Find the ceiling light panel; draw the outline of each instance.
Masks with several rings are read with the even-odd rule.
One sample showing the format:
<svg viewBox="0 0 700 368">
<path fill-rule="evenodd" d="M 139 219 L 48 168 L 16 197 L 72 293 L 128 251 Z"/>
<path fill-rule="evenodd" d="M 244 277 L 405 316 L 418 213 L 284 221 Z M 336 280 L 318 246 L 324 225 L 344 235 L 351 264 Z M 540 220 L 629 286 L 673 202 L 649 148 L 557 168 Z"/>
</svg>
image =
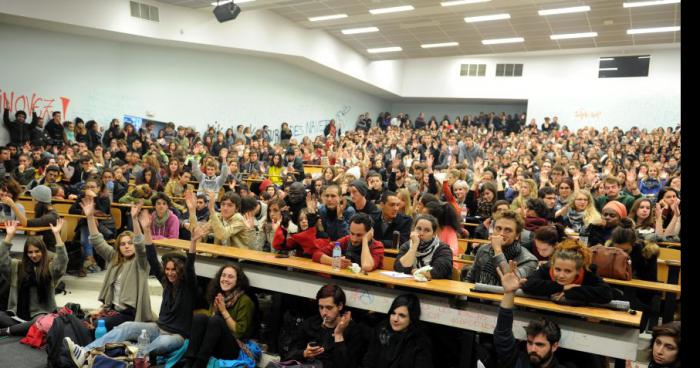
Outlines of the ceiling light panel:
<svg viewBox="0 0 700 368">
<path fill-rule="evenodd" d="M 470 17 L 466 17 L 464 18 L 465 22 L 469 23 L 473 23 L 487 21 L 500 20 L 509 19 L 511 18 L 510 14 L 506 13 L 501 13 L 503 14 L 497 14 L 481 16 Z"/>
<path fill-rule="evenodd" d="M 573 7 L 553 9 L 543 10 L 538 11 L 539 16 L 544 16 L 575 13 L 583 12 L 587 12 L 591 10 L 590 6 L 580 6 L 576 7 Z"/>
<path fill-rule="evenodd" d="M 349 16 L 346 14 L 333 14 L 335 15 L 330 15 L 314 17 L 309 17 L 308 20 L 312 22 L 318 21 L 322 21 L 338 19 L 346 18 Z"/>
<path fill-rule="evenodd" d="M 369 10 L 370 13 L 374 15 L 390 13 L 409 11 L 411 11 L 415 9 L 413 6 L 409 5 L 405 5 L 405 6 L 392 7 L 386 8 L 373 9 Z"/>
</svg>

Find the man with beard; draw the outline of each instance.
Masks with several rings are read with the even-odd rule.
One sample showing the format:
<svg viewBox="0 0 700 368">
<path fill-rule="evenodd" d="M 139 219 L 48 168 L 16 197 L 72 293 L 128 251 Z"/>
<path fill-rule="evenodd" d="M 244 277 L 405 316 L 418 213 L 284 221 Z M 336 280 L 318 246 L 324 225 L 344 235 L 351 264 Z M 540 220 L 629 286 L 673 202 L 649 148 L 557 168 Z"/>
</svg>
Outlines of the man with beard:
<svg viewBox="0 0 700 368">
<path fill-rule="evenodd" d="M 529 323 L 525 328 L 527 339 L 526 352 L 518 349 L 513 332 L 513 317 L 514 293 L 520 288 L 525 278 L 520 278 L 515 271 L 518 267 L 516 262 L 511 261 L 509 265 L 510 269 L 504 274 L 501 269 L 497 268 L 504 291 L 503 298 L 500 305 L 497 321 L 493 336 L 499 367 L 528 368 L 557 368 L 565 366 L 559 364 L 554 354 L 559 347 L 559 341 L 561 337 L 560 327 L 554 322 L 543 318 Z"/>
</svg>

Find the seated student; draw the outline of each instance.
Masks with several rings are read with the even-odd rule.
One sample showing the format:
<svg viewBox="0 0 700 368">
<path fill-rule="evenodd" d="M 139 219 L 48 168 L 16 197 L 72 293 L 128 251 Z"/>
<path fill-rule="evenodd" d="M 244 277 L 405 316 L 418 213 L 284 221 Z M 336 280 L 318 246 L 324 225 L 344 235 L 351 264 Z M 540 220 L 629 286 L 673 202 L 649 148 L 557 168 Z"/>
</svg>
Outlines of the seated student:
<svg viewBox="0 0 700 368">
<path fill-rule="evenodd" d="M 12 246 L 12 240 L 17 231 L 18 221 L 8 221 L 4 223 L 6 233 L 4 241 L 0 245 L 0 273 L 4 279 L 9 280 L 10 288 L 8 296 L 8 311 L 0 311 L 0 336 L 25 336 L 37 318 L 48 313 L 52 313 L 56 308 L 54 289 L 66 270 L 68 262 L 68 255 L 60 234 L 64 221 L 60 218 L 55 226 L 50 224 L 52 234 L 56 242 L 56 256 L 52 258 L 49 257 L 47 249 L 41 237 L 31 236 L 27 237 L 21 260 L 15 260 L 10 257 L 10 250 Z M 19 322 L 11 317 L 15 316 L 26 322 Z"/>
<path fill-rule="evenodd" d="M 587 246 L 604 245 L 610 237 L 614 228 L 619 224 L 621 219 L 627 217 L 627 212 L 624 204 L 616 201 L 611 201 L 606 203 L 601 214 L 602 214 L 602 220 L 599 224 L 592 223 L 582 231 L 581 236 L 587 236 Z"/>
<path fill-rule="evenodd" d="M 250 338 L 254 328 L 255 305 L 253 301 L 248 295 L 249 281 L 240 266 L 235 264 L 229 264 L 221 267 L 209 283 L 207 294 L 207 301 L 211 304 L 206 314 L 195 314 L 192 318 L 190 341 L 184 357 L 184 368 L 206 368 L 210 357 L 225 360 L 234 360 L 238 358 L 240 349 L 237 341 Z"/>
<path fill-rule="evenodd" d="M 588 226 L 592 224 L 598 224 L 602 222 L 602 217 L 595 207 L 593 198 L 589 191 L 585 190 L 576 190 L 570 197 L 569 202 L 563 207 L 555 213 L 555 221 L 570 229 L 576 233 L 580 233 Z"/>
<path fill-rule="evenodd" d="M 24 217 L 26 221 L 26 216 L 24 207 L 21 203 L 17 202 L 19 194 L 22 192 L 22 189 L 14 179 L 10 178 L 0 178 L 0 221 L 17 220 L 21 222 L 19 217 Z"/>
<path fill-rule="evenodd" d="M 355 180 L 349 183 L 348 189 L 351 199 L 350 205 L 354 208 L 357 213 L 365 213 L 371 216 L 375 216 L 379 214 L 380 210 L 373 201 L 368 198 L 369 193 L 369 189 L 366 183 L 362 180 Z"/>
<path fill-rule="evenodd" d="M 641 239 L 653 241 L 656 239 L 654 205 L 651 199 L 647 198 L 638 198 L 633 204 L 628 217 L 630 219 L 635 223 L 635 229 L 637 233 L 637 237 Z"/>
<path fill-rule="evenodd" d="M 561 331 L 556 322 L 543 318 L 529 323 L 525 328 L 527 338 L 526 351 L 519 349 L 513 333 L 513 312 L 515 293 L 521 286 L 525 280 L 517 275 L 517 263 L 511 261 L 505 274 L 500 268 L 496 268 L 505 291 L 498 312 L 497 323 L 493 333 L 493 338 L 495 350 L 499 367 L 527 367 L 550 368 L 564 368 L 565 366 L 559 364 L 554 354 L 558 349 L 561 336 Z"/>
<path fill-rule="evenodd" d="M 255 224 L 254 214 L 249 211 L 244 215 L 237 211 L 241 208 L 241 197 L 236 193 L 229 191 L 223 195 L 220 205 L 220 214 L 215 211 L 216 192 L 209 192 L 209 200 L 208 204 L 210 214 L 209 223 L 214 236 L 214 243 L 220 245 L 248 248 L 252 245 L 254 240 Z M 185 195 L 187 205 L 189 212 L 190 229 L 197 224 L 197 220 L 195 216 L 196 202 L 193 192 L 186 192 Z"/>
<path fill-rule="evenodd" d="M 548 264 L 542 266 L 535 272 L 529 276 L 522 288 L 525 293 L 533 295 L 550 297 L 554 301 L 564 301 L 605 304 L 611 301 L 613 296 L 613 291 L 591 268 L 592 255 L 589 249 L 582 243 L 573 239 L 566 239 L 558 244 Z"/>
<path fill-rule="evenodd" d="M 21 226 L 28 227 L 43 227 L 57 224 L 59 216 L 51 203 L 51 189 L 44 185 L 40 185 L 33 188 L 30 193 L 34 204 L 35 216 L 32 220 L 25 217 L 17 216 Z M 52 252 L 55 252 L 56 239 L 53 236 L 51 230 L 36 232 L 36 236 L 42 236 L 47 249 Z"/>
<path fill-rule="evenodd" d="M 658 193 L 655 211 L 656 219 L 656 231 L 657 237 L 663 238 L 666 237 L 676 237 L 679 235 L 681 224 L 681 215 L 680 200 L 678 196 L 678 192 L 674 189 L 670 187 L 663 187 Z"/>
<path fill-rule="evenodd" d="M 194 186 L 188 182 L 191 180 L 191 173 L 186 171 L 176 176 L 171 177 L 167 183 L 164 192 L 166 195 L 172 199 L 174 197 L 184 197 L 185 191 L 189 190 L 194 191 Z M 185 203 L 181 200 L 179 201 L 173 201 L 173 207 L 177 208 L 181 213 L 185 213 L 187 207 L 182 205 Z"/>
<path fill-rule="evenodd" d="M 316 300 L 318 304 L 319 315 L 315 315 L 304 320 L 301 332 L 297 335 L 292 343 L 292 349 L 287 357 L 282 357 L 282 360 L 296 360 L 304 363 L 308 363 L 314 360 L 320 362 L 324 368 L 348 368 L 357 367 L 364 351 L 367 346 L 366 333 L 363 327 L 351 319 L 351 313 L 346 311 L 346 295 L 338 285 L 330 284 L 322 287 L 316 294 Z"/>
<path fill-rule="evenodd" d="M 207 223 L 209 220 L 209 210 L 207 197 L 204 195 L 197 195 L 196 198 L 195 217 L 198 223 Z M 185 239 L 189 239 L 190 234 L 188 229 L 189 229 L 191 225 L 189 221 L 189 211 L 183 214 L 184 219 L 181 223 L 182 227 L 181 230 L 181 234 L 186 234 Z"/>
<path fill-rule="evenodd" d="M 448 244 L 441 241 L 437 235 L 437 231 L 439 227 L 438 220 L 433 216 L 428 214 L 418 216 L 408 242 L 401 245 L 394 266 L 394 270 L 398 272 L 412 273 L 415 270 L 427 266 L 432 266 L 433 269 L 425 274 L 426 278 L 431 279 L 450 279 L 452 275 L 452 259 L 453 253 Z M 450 209 L 452 205 L 446 204 Z"/>
<path fill-rule="evenodd" d="M 328 235 L 331 240 L 337 240 L 348 235 L 349 220 L 355 213 L 354 208 L 347 205 L 347 200 L 340 195 L 340 188 L 336 185 L 329 185 L 324 189 L 323 196 L 323 202 L 325 203 L 318 208 L 318 215 L 321 220 L 322 226 L 324 230 Z"/>
<path fill-rule="evenodd" d="M 633 221 L 628 218 L 623 218 L 620 223 L 612 232 L 610 239 L 606 242 L 606 246 L 613 246 L 621 249 L 630 255 L 632 274 L 632 278 L 641 280 L 657 282 L 657 259 L 660 251 L 658 245 L 652 242 L 638 240 Z M 651 310 L 651 305 L 655 292 L 633 288 L 625 288 L 624 299 L 630 301 L 632 309 L 643 311 L 643 319 L 640 328 L 645 329 L 648 314 Z"/>
<path fill-rule="evenodd" d="M 657 326 L 652 329 L 652 336 L 649 357 L 650 362 L 648 368 L 681 368 L 681 321 L 675 321 Z"/>
<path fill-rule="evenodd" d="M 197 194 L 203 194 L 211 191 L 218 193 L 225 183 L 229 173 L 229 169 L 226 163 L 226 158 L 228 154 L 228 150 L 222 149 L 220 153 L 220 156 L 222 160 L 221 166 L 220 175 L 216 176 L 216 160 L 207 161 L 205 165 L 205 170 L 206 174 L 203 174 L 199 166 L 199 162 L 196 158 L 192 160 L 192 174 L 199 183 Z"/>
<path fill-rule="evenodd" d="M 286 252 L 293 255 L 311 258 L 317 249 L 327 244 L 330 240 L 324 232 L 319 232 L 316 225 L 318 219 L 316 202 L 311 193 L 307 193 L 307 207 L 302 210 L 299 216 L 298 232 L 294 233 L 288 231 L 288 225 L 282 226 L 283 216 L 277 215 L 274 217 L 278 220 L 272 224 L 274 235 L 272 245 L 275 250 Z"/>
<path fill-rule="evenodd" d="M 432 345 L 430 340 L 423 331 L 420 324 L 421 307 L 418 297 L 412 294 L 404 294 L 395 298 L 389 309 L 389 317 L 387 321 L 381 323 L 373 333 L 369 344 L 369 348 L 362 360 L 360 367 L 365 368 L 389 368 L 393 367 L 410 368 L 433 368 L 432 351 Z"/>
<path fill-rule="evenodd" d="M 534 232 L 533 241 L 530 250 L 533 255 L 538 259 L 539 265 L 546 264 L 549 260 L 554 251 L 557 244 L 561 241 L 566 238 L 563 227 L 560 225 L 547 225 L 539 228 Z"/>
<path fill-rule="evenodd" d="M 549 211 L 543 199 L 535 198 L 526 200 L 526 207 L 524 219 L 524 228 L 529 231 L 533 232 L 536 231 L 539 227 L 549 225 L 548 215 Z"/>
<path fill-rule="evenodd" d="M 135 186 L 125 194 L 118 200 L 119 203 L 132 204 L 138 203 L 142 201 L 144 205 L 152 205 L 152 198 L 155 194 L 149 186 L 144 184 Z"/>
<path fill-rule="evenodd" d="M 486 218 L 482 223 L 477 226 L 474 232 L 474 237 L 478 239 L 488 239 L 493 232 L 495 223 L 494 219 L 497 214 L 510 209 L 510 204 L 505 200 L 501 199 L 494 202 L 491 213 L 491 217 Z"/>
<path fill-rule="evenodd" d="M 409 239 L 412 223 L 411 217 L 399 213 L 400 200 L 396 193 L 391 191 L 386 191 L 382 194 L 381 201 L 381 212 L 372 218 L 374 222 L 373 227 L 376 240 L 382 242 L 385 248 L 391 248 L 393 245 L 393 231 L 399 231 L 400 235 L 400 240 L 399 244 L 403 244 Z"/>
<path fill-rule="evenodd" d="M 157 240 L 165 238 L 168 239 L 177 239 L 179 236 L 179 219 L 170 208 L 172 203 L 169 197 L 165 194 L 161 192 L 157 192 L 152 199 L 154 202 L 155 211 L 151 215 L 152 218 L 150 231 L 153 239 Z"/>
<path fill-rule="evenodd" d="M 160 268 L 149 232 L 142 233 L 141 229 L 149 229 L 151 218 L 147 211 L 143 211 L 134 222 L 135 240 L 139 255 L 138 263 L 148 271 L 148 266 L 153 266 L 160 281 L 163 286 L 163 297 L 157 322 L 128 322 L 121 324 L 103 336 L 84 347 L 79 346 L 72 341 L 70 337 L 64 337 L 64 344 L 72 360 L 77 367 L 82 367 L 86 361 L 88 353 L 93 348 L 103 346 L 109 342 L 136 341 L 144 328 L 147 332 L 151 342 L 143 353 L 149 356 L 151 352 L 161 355 L 174 351 L 180 348 L 189 334 L 192 323 L 192 313 L 195 301 L 197 288 L 194 263 L 195 259 L 196 244 L 208 230 L 207 225 L 195 227 L 187 256 L 178 251 L 171 252 L 162 256 L 163 270 Z M 87 200 L 84 209 L 92 231 L 97 229 L 94 223 L 94 205 Z M 148 289 L 146 284 L 145 293 L 138 302 L 143 303 L 150 298 L 148 294 Z M 100 234 L 92 234 L 91 239 L 100 240 Z M 148 252 L 147 261 L 143 259 Z M 145 283 L 148 277 L 143 277 Z M 147 250 L 143 247 L 145 242 Z"/>
<path fill-rule="evenodd" d="M 497 268 L 507 266 L 509 261 L 513 260 L 517 263 L 518 267 L 517 271 L 520 277 L 526 278 L 537 269 L 537 258 L 531 254 L 528 250 L 520 245 L 520 239 L 523 226 L 523 219 L 514 211 L 508 210 L 496 215 L 495 219 L 494 232 L 490 237 L 491 243 L 480 246 L 476 254 L 474 263 L 466 277 L 466 281 L 473 283 L 482 283 L 492 285 L 499 285 L 500 281 L 496 272 Z"/>
<path fill-rule="evenodd" d="M 371 202 L 376 204 L 380 201 L 384 188 L 383 178 L 382 174 L 374 170 L 370 170 L 367 176 L 367 184 L 369 189 L 367 195 L 367 199 Z M 381 159 L 377 162 L 381 163 Z M 384 170 L 383 168 L 380 170 Z"/>
<path fill-rule="evenodd" d="M 89 195 L 95 201 L 96 216 L 108 216 L 110 219 L 104 220 L 99 220 L 98 225 L 99 231 L 105 239 L 109 239 L 113 238 L 115 230 L 114 223 L 111 219 L 110 208 L 111 205 L 108 194 L 104 187 L 96 177 L 91 177 L 85 183 L 79 198 L 73 203 L 69 209 L 69 214 L 83 214 L 81 203 L 82 199 Z M 101 271 L 94 257 L 94 250 L 92 245 L 89 240 L 89 231 L 86 219 L 79 219 L 77 226 L 77 230 L 82 248 L 82 267 L 79 274 L 80 277 L 85 277 L 87 273 L 93 273 Z"/>
<path fill-rule="evenodd" d="M 466 203 L 468 210 L 469 216 L 479 217 L 483 219 L 489 218 L 492 214 L 491 212 L 496 201 L 504 199 L 504 193 L 501 182 L 495 186 L 493 182 L 487 181 L 480 186 L 481 177 L 475 174 L 474 178 L 474 182 L 471 189 L 467 192 Z"/>
<path fill-rule="evenodd" d="M 349 235 L 335 241 L 330 241 L 324 246 L 318 248 L 313 254 L 312 259 L 316 262 L 328 265 L 332 265 L 332 254 L 333 248 L 336 242 L 340 243 L 343 255 L 341 258 L 341 268 L 345 269 L 353 263 L 357 263 L 361 266 L 362 270 L 368 272 L 381 267 L 384 254 L 384 247 L 382 243 L 373 238 L 372 220 L 368 215 L 360 213 L 353 216 L 350 220 Z"/>
<path fill-rule="evenodd" d="M 549 221 L 553 221 L 555 217 L 555 212 L 558 208 L 557 209 L 557 197 L 556 190 L 550 186 L 546 186 L 539 189 L 538 194 L 539 199 L 543 200 L 544 204 L 547 209 L 546 216 L 542 216 Z"/>
</svg>

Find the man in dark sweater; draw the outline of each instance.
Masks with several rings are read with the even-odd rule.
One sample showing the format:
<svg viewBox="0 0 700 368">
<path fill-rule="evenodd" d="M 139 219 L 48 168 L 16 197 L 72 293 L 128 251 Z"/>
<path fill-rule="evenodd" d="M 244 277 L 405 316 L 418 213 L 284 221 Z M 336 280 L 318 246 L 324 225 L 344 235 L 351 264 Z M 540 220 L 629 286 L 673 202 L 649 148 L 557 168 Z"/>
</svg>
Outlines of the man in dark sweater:
<svg viewBox="0 0 700 368">
<path fill-rule="evenodd" d="M 373 218 L 374 238 L 383 243 L 384 248 L 392 248 L 393 242 L 393 231 L 399 231 L 400 235 L 400 245 L 408 241 L 412 225 L 412 221 L 411 217 L 399 213 L 400 200 L 396 193 L 391 191 L 386 191 L 382 194 L 381 201 L 381 213 L 377 215 Z"/>
<path fill-rule="evenodd" d="M 367 332 L 361 325 L 354 322 L 351 318 L 351 312 L 345 310 L 346 304 L 346 298 L 342 289 L 336 285 L 330 284 L 324 286 L 318 291 L 316 298 L 319 308 L 319 314 L 305 320 L 301 331 L 294 339 L 290 353 L 284 360 L 295 360 L 305 363 L 316 361 L 321 362 L 324 368 L 357 367 L 367 347 Z"/>
<path fill-rule="evenodd" d="M 497 321 L 493 336 L 499 367 L 528 368 L 552 368 L 565 367 L 558 363 L 554 355 L 559 347 L 559 341 L 561 337 L 561 332 L 559 327 L 555 322 L 545 319 L 530 322 L 525 328 L 527 337 L 527 347 L 525 352 L 518 348 L 513 332 L 513 316 L 514 294 L 520 287 L 524 280 L 516 275 L 517 263 L 512 260 L 509 265 L 510 269 L 505 275 L 498 266 L 496 269 L 501 279 L 501 283 L 504 289 L 504 295 L 500 305 Z"/>
<path fill-rule="evenodd" d="M 163 271 L 161 271 L 150 233 L 151 218 L 149 212 L 144 210 L 139 217 L 138 221 L 134 221 L 134 232 L 137 237 L 142 235 L 141 228 L 146 229 L 144 236 L 145 240 L 148 263 L 156 270 L 155 274 L 163 286 L 163 297 L 158 320 L 154 322 L 126 322 L 118 326 L 103 336 L 84 347 L 77 345 L 68 337 L 64 338 L 64 344 L 76 367 L 82 367 L 86 360 L 89 351 L 95 347 L 103 346 L 107 343 L 125 341 L 137 341 L 143 330 L 147 332 L 150 342 L 144 353 L 147 356 L 151 354 L 163 355 L 179 349 L 188 337 L 192 322 L 192 314 L 196 298 L 197 284 L 194 265 L 196 244 L 209 230 L 207 225 L 198 225 L 193 232 L 189 250 L 186 256 L 176 251 L 165 254 L 162 258 Z"/>
</svg>

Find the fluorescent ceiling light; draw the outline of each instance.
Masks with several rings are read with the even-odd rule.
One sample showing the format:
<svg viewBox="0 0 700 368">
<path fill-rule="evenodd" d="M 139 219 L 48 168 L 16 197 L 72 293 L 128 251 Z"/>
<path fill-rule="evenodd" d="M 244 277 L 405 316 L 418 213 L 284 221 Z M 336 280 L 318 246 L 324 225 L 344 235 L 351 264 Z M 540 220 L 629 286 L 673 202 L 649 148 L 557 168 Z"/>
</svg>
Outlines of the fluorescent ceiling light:
<svg viewBox="0 0 700 368">
<path fill-rule="evenodd" d="M 376 32 L 380 30 L 376 27 L 365 27 L 363 28 L 362 28 L 345 29 L 341 31 L 342 33 L 347 35 L 356 34 Z"/>
<path fill-rule="evenodd" d="M 446 1 L 440 2 L 441 6 L 446 7 L 453 6 L 470 4 L 488 2 L 492 0 L 456 0 L 454 1 Z"/>
<path fill-rule="evenodd" d="M 234 2 L 233 0 L 222 0 L 224 1 L 219 1 L 218 3 L 215 1 L 210 4 L 214 6 L 221 5 L 229 3 Z M 238 4 L 252 2 L 257 1 L 255 0 L 235 0 L 235 3 Z"/>
<path fill-rule="evenodd" d="M 650 56 L 639 56 L 638 59 L 650 59 Z"/>
<path fill-rule="evenodd" d="M 650 1 L 627 2 L 623 2 L 623 7 L 626 8 L 641 7 L 648 6 L 663 5 L 680 3 L 680 0 L 654 0 Z"/>
<path fill-rule="evenodd" d="M 590 32 L 586 33 L 562 34 L 550 35 L 551 40 L 573 39 L 580 38 L 587 38 L 596 37 L 598 36 L 597 32 Z"/>
<path fill-rule="evenodd" d="M 449 42 L 445 43 L 427 44 L 422 44 L 421 47 L 424 48 L 432 48 L 451 47 L 457 46 L 460 44 L 457 42 Z"/>
<path fill-rule="evenodd" d="M 313 17 L 309 17 L 308 19 L 313 22 L 318 21 L 332 20 L 335 19 L 347 18 L 349 16 L 346 14 L 334 14 L 336 15 L 332 15 Z"/>
<path fill-rule="evenodd" d="M 584 12 L 590 11 L 590 6 L 580 6 L 578 7 L 574 7 L 554 9 L 542 10 L 538 11 L 539 15 L 542 16 L 573 13 Z"/>
<path fill-rule="evenodd" d="M 482 40 L 482 44 L 485 45 L 499 44 L 512 43 L 519 43 L 524 42 L 524 38 L 520 37 L 517 37 L 513 38 L 494 39 L 486 40 Z"/>
<path fill-rule="evenodd" d="M 613 68 L 600 68 L 599 71 L 616 71 L 619 69 L 615 67 L 611 67 Z"/>
<path fill-rule="evenodd" d="M 368 49 L 366 50 L 370 53 L 376 53 L 393 52 L 402 51 L 402 48 L 400 47 L 387 47 L 383 48 L 378 48 Z"/>
<path fill-rule="evenodd" d="M 680 26 L 674 26 L 672 27 L 664 27 L 650 28 L 628 29 L 627 32 L 628 35 L 638 34 L 653 33 L 671 32 L 680 31 Z"/>
<path fill-rule="evenodd" d="M 498 14 L 482 16 L 470 17 L 466 17 L 464 18 L 465 22 L 470 23 L 486 21 L 497 20 L 509 19 L 511 18 L 510 14 L 506 13 L 501 13 L 503 14 Z"/>
<path fill-rule="evenodd" d="M 410 5 L 407 5 L 403 6 L 385 8 L 373 9 L 369 10 L 370 13 L 374 15 L 381 14 L 389 13 L 406 11 L 410 11 L 416 9 L 412 6 Z"/>
<path fill-rule="evenodd" d="M 616 59 L 614 58 L 601 58 L 598 60 L 603 61 L 612 61 Z"/>
</svg>

